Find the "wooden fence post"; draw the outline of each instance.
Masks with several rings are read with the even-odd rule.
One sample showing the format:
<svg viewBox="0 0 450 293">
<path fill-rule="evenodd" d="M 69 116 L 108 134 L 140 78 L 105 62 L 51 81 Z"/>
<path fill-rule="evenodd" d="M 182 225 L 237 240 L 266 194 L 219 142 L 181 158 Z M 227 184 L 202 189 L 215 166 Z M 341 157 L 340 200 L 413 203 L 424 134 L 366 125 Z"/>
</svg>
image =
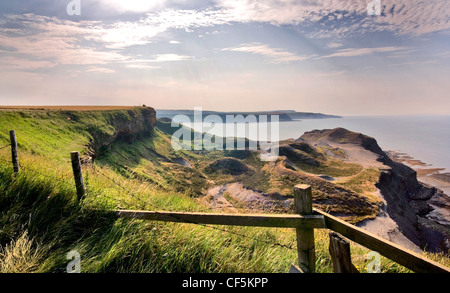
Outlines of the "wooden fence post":
<svg viewBox="0 0 450 293">
<path fill-rule="evenodd" d="M 78 200 L 82 199 L 85 195 L 86 191 L 83 180 L 81 165 L 80 157 L 79 156 L 79 152 L 71 152 L 71 159 L 75 182 L 77 192 L 77 196 Z"/>
<path fill-rule="evenodd" d="M 314 228 L 296 228 L 297 245 L 298 255 L 298 259 L 299 267 L 303 272 L 308 273 L 315 273 L 315 257 Z M 312 195 L 311 186 L 303 184 L 298 185 L 294 186 L 294 199 L 295 211 L 301 215 L 312 215 Z"/>
<path fill-rule="evenodd" d="M 329 250 L 332 259 L 333 265 L 334 273 L 359 273 L 355 266 L 351 263 L 350 243 L 345 239 L 337 233 L 331 231 L 329 234 L 330 241 Z"/>
<path fill-rule="evenodd" d="M 16 137 L 15 132 L 16 131 L 12 130 L 10 132 L 10 141 L 11 145 L 12 161 L 15 174 L 16 173 L 18 173 L 20 169 L 19 165 L 18 154 L 18 150 Z"/>
</svg>

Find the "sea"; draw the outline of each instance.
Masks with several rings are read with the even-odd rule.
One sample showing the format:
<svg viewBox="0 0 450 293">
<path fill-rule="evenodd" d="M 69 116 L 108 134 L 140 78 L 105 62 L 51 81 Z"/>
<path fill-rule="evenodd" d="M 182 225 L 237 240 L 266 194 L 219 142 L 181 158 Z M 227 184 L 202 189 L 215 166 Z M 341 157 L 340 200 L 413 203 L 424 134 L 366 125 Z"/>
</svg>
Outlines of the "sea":
<svg viewBox="0 0 450 293">
<path fill-rule="evenodd" d="M 342 118 L 310 119 L 287 121 L 280 121 L 278 135 L 280 140 L 291 138 L 297 139 L 305 132 L 317 129 L 332 129 L 338 127 L 342 127 L 355 132 L 359 132 L 372 137 L 376 139 L 380 147 L 385 151 L 395 151 L 404 153 L 435 168 L 445 168 L 444 172 L 450 172 L 450 116 L 346 116 Z M 225 131 L 221 130 L 220 126 L 206 127 L 209 125 L 198 123 L 187 124 L 183 123 L 187 126 L 210 133 L 214 135 L 223 135 Z M 250 132 L 244 134 L 235 136 L 244 136 L 250 139 L 256 139 Z M 269 122 L 265 127 L 270 131 L 272 125 Z M 251 129 L 251 124 L 247 124 L 248 129 Z"/>
</svg>

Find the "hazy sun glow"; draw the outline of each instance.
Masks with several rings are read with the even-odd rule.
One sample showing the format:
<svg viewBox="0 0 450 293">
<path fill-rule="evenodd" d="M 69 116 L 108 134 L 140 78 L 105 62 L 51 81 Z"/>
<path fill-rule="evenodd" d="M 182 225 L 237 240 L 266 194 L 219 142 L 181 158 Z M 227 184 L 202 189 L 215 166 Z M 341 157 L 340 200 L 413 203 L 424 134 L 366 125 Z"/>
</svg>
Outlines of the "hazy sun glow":
<svg viewBox="0 0 450 293">
<path fill-rule="evenodd" d="M 118 10 L 136 12 L 146 12 L 158 7 L 159 7 L 166 1 L 162 0 L 148 0 L 150 1 L 144 0 L 100 0 L 104 2 L 104 5 L 108 5 Z"/>
</svg>

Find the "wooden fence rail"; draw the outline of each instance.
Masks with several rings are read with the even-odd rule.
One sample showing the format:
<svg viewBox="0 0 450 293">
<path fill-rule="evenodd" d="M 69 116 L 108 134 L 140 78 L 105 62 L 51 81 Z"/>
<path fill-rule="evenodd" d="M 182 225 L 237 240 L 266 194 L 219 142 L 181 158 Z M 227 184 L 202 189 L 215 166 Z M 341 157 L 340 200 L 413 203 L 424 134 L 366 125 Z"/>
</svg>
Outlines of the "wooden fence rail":
<svg viewBox="0 0 450 293">
<path fill-rule="evenodd" d="M 450 268 L 426 258 L 419 254 L 384 239 L 326 213 L 315 208 L 312 215 L 276 214 L 234 214 L 212 213 L 193 213 L 131 210 L 120 210 L 116 212 L 119 217 L 158 221 L 179 222 L 197 224 L 229 225 L 246 226 L 273 227 L 280 227 L 302 229 L 317 229 L 326 228 L 341 234 L 353 241 L 367 248 L 371 249 L 392 260 L 416 272 L 425 273 L 450 273 Z M 314 272 L 314 270 L 305 270 L 299 255 L 299 267 L 304 272 Z M 314 248 L 310 248 L 310 253 L 314 254 Z M 307 259 L 315 259 L 312 255 Z M 306 265 L 314 266 L 306 261 Z"/>
<path fill-rule="evenodd" d="M 309 229 L 320 228 L 326 228 L 324 217 L 321 215 L 309 215 L 305 216 L 292 214 L 242 214 L 210 213 L 173 212 L 155 211 L 125 210 L 120 210 L 116 212 L 119 217 L 168 222 L 179 222 L 197 224 L 225 225 L 238 226 L 270 227 L 289 228 L 305 228 Z"/>
<path fill-rule="evenodd" d="M 320 229 L 325 228 L 341 234 L 353 241 L 372 250 L 376 251 L 382 255 L 416 272 L 425 273 L 450 273 L 450 268 L 426 258 L 421 255 L 377 236 L 317 209 L 313 209 L 313 214 L 305 216 L 290 214 L 234 214 L 212 213 L 193 213 L 127 210 L 120 210 L 116 212 L 119 217 L 149 220 L 198 224 L 228 225 L 270 227 L 280 227 L 302 229 Z M 305 265 L 313 269 L 313 265 L 302 259 L 299 252 L 299 269 L 303 272 L 314 272 L 314 270 L 306 270 Z M 308 257 L 308 261 L 316 258 L 314 248 L 310 248 L 309 252 L 314 255 Z M 298 250 L 305 246 L 299 246 Z M 303 184 L 299 187 L 303 188 Z M 297 237 L 297 245 L 299 241 Z"/>
<path fill-rule="evenodd" d="M 450 273 L 450 268 L 442 265 L 434 261 L 430 260 L 419 254 L 382 238 L 378 236 L 346 222 L 338 218 L 324 212 L 318 209 L 313 210 L 318 214 L 324 216 L 326 227 L 331 230 L 336 232 L 365 247 L 378 252 L 382 255 L 415 272 L 426 273 Z"/>
</svg>

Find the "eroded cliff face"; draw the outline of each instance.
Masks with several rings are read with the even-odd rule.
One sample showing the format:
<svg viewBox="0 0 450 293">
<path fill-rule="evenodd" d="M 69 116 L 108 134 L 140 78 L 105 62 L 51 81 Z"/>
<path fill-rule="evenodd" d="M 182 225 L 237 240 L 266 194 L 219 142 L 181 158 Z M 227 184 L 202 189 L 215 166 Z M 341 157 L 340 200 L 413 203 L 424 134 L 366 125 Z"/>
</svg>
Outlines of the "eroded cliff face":
<svg viewBox="0 0 450 293">
<path fill-rule="evenodd" d="M 433 197 L 439 197 L 440 191 L 433 187 L 426 186 L 417 181 L 417 176 L 415 171 L 409 168 L 396 168 L 395 165 L 390 169 L 382 170 L 377 186 L 387 202 L 386 208 L 389 215 L 397 223 L 402 234 L 418 246 L 433 252 L 437 252 L 441 251 L 448 252 L 449 248 L 448 243 L 450 236 L 447 232 L 448 228 L 428 219 L 428 215 L 435 209 L 429 204 L 429 200 Z"/>
<path fill-rule="evenodd" d="M 448 244 L 450 238 L 450 234 L 446 232 L 447 228 L 428 219 L 428 214 L 435 209 L 428 203 L 432 197 L 439 196 L 440 191 L 433 187 L 427 186 L 421 183 L 417 179 L 417 172 L 411 168 L 401 163 L 393 161 L 385 152 L 381 150 L 377 144 L 375 139 L 371 139 L 369 144 L 361 144 L 365 148 L 376 152 L 379 156 L 378 160 L 389 168 L 381 170 L 379 181 L 375 186 L 379 189 L 387 203 L 386 210 L 393 220 L 397 223 L 402 234 L 419 247 L 424 248 L 432 252 L 437 252 L 441 251 L 448 252 L 449 249 Z"/>
<path fill-rule="evenodd" d="M 386 202 L 386 210 L 389 215 L 397 224 L 401 233 L 418 246 L 421 246 L 421 238 L 417 229 L 417 216 L 414 210 L 409 203 L 407 196 L 408 192 L 408 189 L 411 189 L 411 182 L 414 182 L 411 177 L 406 177 L 398 173 L 392 169 L 386 169 L 381 171 L 379 180 L 376 185 L 379 189 Z"/>
<path fill-rule="evenodd" d="M 100 123 L 93 124 L 89 124 L 88 131 L 92 137 L 89 146 L 89 152 L 85 155 L 89 158 L 94 159 L 99 156 L 108 149 L 111 144 L 118 141 L 124 141 L 130 143 L 145 137 L 151 136 L 153 130 L 156 124 L 156 111 L 150 107 L 137 107 L 132 109 L 122 110 L 102 111 L 101 115 L 97 113 L 95 115 L 96 121 L 100 121 Z M 85 112 L 83 119 L 88 119 Z M 75 111 L 72 115 L 77 115 Z"/>
<path fill-rule="evenodd" d="M 436 225 L 431 225 L 429 220 L 426 220 L 427 215 L 434 209 L 428 202 L 432 197 L 440 194 L 438 189 L 420 183 L 417 179 L 417 174 L 415 170 L 403 164 L 393 161 L 379 146 L 374 138 L 342 128 L 335 129 L 317 130 L 305 133 L 302 138 L 309 142 L 318 142 L 332 145 L 335 147 L 344 146 L 349 144 L 359 146 L 366 150 L 376 154 L 376 159 L 380 164 L 380 176 L 376 186 L 380 191 L 386 203 L 386 210 L 389 215 L 397 224 L 401 233 L 417 246 L 424 248 L 430 251 L 448 251 L 448 242 L 450 238 L 450 234 L 442 233 L 443 229 L 436 229 Z"/>
<path fill-rule="evenodd" d="M 154 127 L 156 123 L 156 111 L 152 108 L 146 107 L 144 108 L 139 108 L 132 110 L 127 110 L 127 116 L 120 116 L 119 119 L 111 119 L 111 126 L 115 128 L 113 135 L 106 141 L 102 141 L 102 145 L 108 145 L 112 142 L 118 140 L 123 140 L 131 143 L 135 140 L 143 137 L 150 134 Z"/>
</svg>

